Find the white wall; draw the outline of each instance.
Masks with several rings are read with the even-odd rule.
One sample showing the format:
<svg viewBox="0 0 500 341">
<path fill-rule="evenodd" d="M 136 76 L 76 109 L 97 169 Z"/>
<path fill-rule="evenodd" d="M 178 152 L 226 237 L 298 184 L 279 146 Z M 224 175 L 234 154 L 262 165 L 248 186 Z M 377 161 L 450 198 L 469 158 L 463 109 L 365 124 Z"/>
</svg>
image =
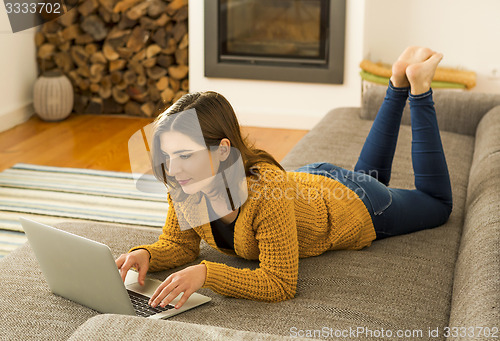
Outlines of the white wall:
<svg viewBox="0 0 500 341">
<path fill-rule="evenodd" d="M 242 125 L 285 128 L 310 129 L 331 109 L 337 107 L 360 105 L 361 85 L 358 66 L 363 56 L 363 25 L 365 0 L 347 0 L 345 68 L 343 85 L 314 84 L 308 83 L 244 80 L 234 79 L 204 78 L 204 1 L 192 0 L 189 4 L 189 70 L 190 92 L 209 90 L 217 91 L 225 96 L 233 106 Z"/>
<path fill-rule="evenodd" d="M 36 61 L 36 50 L 34 40 L 35 28 L 19 32 L 14 34 L 11 29 L 7 14 L 4 6 L 0 4 L 0 44 L 2 52 L 0 56 L 0 131 L 6 130 L 13 126 L 25 121 L 33 114 L 32 103 L 33 94 L 32 88 L 37 76 Z"/>
<path fill-rule="evenodd" d="M 477 86 L 471 91 L 495 93 L 500 93 L 500 1 L 496 0 L 378 0 L 366 1 L 365 10 L 364 57 L 374 61 L 380 61 L 386 63 L 392 63 L 406 46 L 413 45 L 426 46 L 445 54 L 440 66 L 454 67 L 477 72 Z M 492 76 L 496 69 L 497 78 Z"/>
</svg>

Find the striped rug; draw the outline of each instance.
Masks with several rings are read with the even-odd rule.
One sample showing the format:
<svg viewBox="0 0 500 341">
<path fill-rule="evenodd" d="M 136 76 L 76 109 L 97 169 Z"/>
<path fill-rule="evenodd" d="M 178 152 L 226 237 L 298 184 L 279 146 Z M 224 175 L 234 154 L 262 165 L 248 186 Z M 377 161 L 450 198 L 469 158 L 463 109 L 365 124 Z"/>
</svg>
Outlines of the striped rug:
<svg viewBox="0 0 500 341">
<path fill-rule="evenodd" d="M 20 163 L 0 173 L 0 258 L 24 243 L 26 239 L 19 221 L 19 217 L 25 217 L 48 224 L 53 224 L 63 221 L 91 221 L 161 228 L 164 224 L 168 207 L 166 194 L 145 193 L 137 190 L 131 173 L 42 166 Z M 148 181 L 155 182 L 154 178 L 150 177 Z"/>
</svg>

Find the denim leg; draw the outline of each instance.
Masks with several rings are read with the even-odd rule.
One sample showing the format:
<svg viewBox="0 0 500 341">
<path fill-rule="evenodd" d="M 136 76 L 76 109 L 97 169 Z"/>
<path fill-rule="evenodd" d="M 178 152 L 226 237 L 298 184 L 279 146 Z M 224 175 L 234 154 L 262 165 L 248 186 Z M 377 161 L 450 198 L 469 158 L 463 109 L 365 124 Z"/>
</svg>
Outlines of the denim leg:
<svg viewBox="0 0 500 341">
<path fill-rule="evenodd" d="M 410 95 L 411 122 L 412 132 L 412 161 L 414 172 L 416 189 L 440 201 L 449 207 L 451 213 L 452 207 L 452 193 L 451 186 L 447 164 L 441 141 L 432 94 L 432 89 L 427 92 L 416 96 Z"/>
<path fill-rule="evenodd" d="M 410 95 L 411 122 L 412 132 L 412 161 L 415 179 L 415 190 L 389 188 L 393 199 L 391 205 L 380 215 L 372 215 L 373 221 L 378 239 L 410 233 L 439 226 L 447 222 L 452 210 L 452 196 L 451 185 L 445 156 L 442 146 L 432 95 L 432 90 L 417 96 Z"/>
<path fill-rule="evenodd" d="M 400 126 L 403 110 L 408 96 L 409 88 L 395 88 L 390 82 L 383 102 L 379 110 L 364 144 L 357 162 L 353 171 L 369 174 L 387 186 L 390 180 L 392 164 L 396 147 Z"/>
</svg>

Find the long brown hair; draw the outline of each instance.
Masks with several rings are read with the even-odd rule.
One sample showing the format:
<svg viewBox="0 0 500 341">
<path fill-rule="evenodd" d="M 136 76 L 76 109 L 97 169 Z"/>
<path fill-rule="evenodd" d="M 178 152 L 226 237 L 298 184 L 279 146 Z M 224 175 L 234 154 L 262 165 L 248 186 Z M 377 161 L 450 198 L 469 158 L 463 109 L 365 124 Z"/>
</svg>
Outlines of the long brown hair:
<svg viewBox="0 0 500 341">
<path fill-rule="evenodd" d="M 174 129 L 183 130 L 181 127 L 174 128 L 174 122 L 173 115 L 191 109 L 195 109 L 197 120 L 203 136 L 203 141 L 194 141 L 200 144 L 205 144 L 207 148 L 219 146 L 222 139 L 226 138 L 230 140 L 231 146 L 238 150 L 242 158 L 246 177 L 250 176 L 259 170 L 253 167 L 260 162 L 265 162 L 273 164 L 285 172 L 284 169 L 274 157 L 264 150 L 256 148 L 253 143 L 249 142 L 248 137 L 243 137 L 241 133 L 241 129 L 234 111 L 231 105 L 224 96 L 216 92 L 210 91 L 206 91 L 187 94 L 183 96 L 171 106 L 168 109 L 160 108 L 161 112 L 154 123 L 153 152 L 153 157 L 160 157 L 161 152 L 160 149 L 159 136 L 162 132 Z M 154 173 L 161 182 L 166 182 L 165 174 L 157 167 L 153 167 Z M 229 163 L 234 162 L 234 157 L 229 156 L 224 163 Z M 220 167 L 224 167 L 223 162 Z M 188 126 L 183 129 L 189 129 Z"/>
</svg>

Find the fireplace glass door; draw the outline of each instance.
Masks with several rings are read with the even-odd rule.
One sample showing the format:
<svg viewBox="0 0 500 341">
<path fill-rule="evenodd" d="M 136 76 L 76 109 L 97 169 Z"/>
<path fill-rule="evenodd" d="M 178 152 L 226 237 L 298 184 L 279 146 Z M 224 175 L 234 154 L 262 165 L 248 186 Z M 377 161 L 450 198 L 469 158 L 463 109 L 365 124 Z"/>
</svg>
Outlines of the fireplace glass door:
<svg viewBox="0 0 500 341">
<path fill-rule="evenodd" d="M 329 0 L 220 0 L 220 59 L 227 61 L 245 60 L 263 63 L 301 63 L 326 64 L 328 55 L 326 40 L 329 27 L 328 22 Z"/>
</svg>

